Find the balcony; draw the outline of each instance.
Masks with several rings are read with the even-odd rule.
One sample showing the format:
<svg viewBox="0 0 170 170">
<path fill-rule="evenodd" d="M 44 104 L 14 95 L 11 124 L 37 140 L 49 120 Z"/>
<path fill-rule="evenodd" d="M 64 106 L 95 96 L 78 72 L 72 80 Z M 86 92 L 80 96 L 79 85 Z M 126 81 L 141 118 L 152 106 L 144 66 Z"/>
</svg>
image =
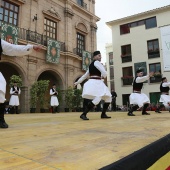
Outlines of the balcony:
<svg viewBox="0 0 170 170">
<path fill-rule="evenodd" d="M 49 37 L 50 40 L 50 37 L 45 36 L 47 35 L 40 34 L 34 31 L 27 30 L 23 28 L 18 28 L 18 38 L 28 41 L 31 41 L 42 45 L 47 46 L 47 41 Z M 59 41 L 57 42 L 60 42 L 60 50 L 64 52 L 65 50 L 65 43 Z"/>
<path fill-rule="evenodd" d="M 84 0 L 77 0 L 77 4 L 83 8 L 87 10 L 87 4 L 82 1 Z"/>
<path fill-rule="evenodd" d="M 131 62 L 132 60 L 132 55 L 130 54 L 124 54 L 126 55 L 121 55 L 122 61 L 122 63 Z"/>
<path fill-rule="evenodd" d="M 123 85 L 132 85 L 133 81 L 133 76 L 126 76 L 121 78 L 122 80 Z"/>
<path fill-rule="evenodd" d="M 158 75 L 154 75 L 153 77 L 150 77 L 150 83 L 160 83 L 162 79 L 162 75 L 160 74 L 156 74 Z"/>
<path fill-rule="evenodd" d="M 154 50 L 149 50 L 148 53 L 148 57 L 149 59 L 153 58 L 157 58 L 160 57 L 160 53 L 159 50 L 156 50 L 152 51 Z"/>
</svg>

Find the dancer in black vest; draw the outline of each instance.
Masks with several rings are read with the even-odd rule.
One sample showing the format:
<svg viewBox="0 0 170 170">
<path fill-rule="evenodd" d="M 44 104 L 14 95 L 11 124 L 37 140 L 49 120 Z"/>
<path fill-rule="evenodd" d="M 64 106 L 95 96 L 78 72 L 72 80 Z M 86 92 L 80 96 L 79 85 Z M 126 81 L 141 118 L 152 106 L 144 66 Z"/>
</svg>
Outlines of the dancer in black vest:
<svg viewBox="0 0 170 170">
<path fill-rule="evenodd" d="M 142 93 L 141 94 L 141 90 L 143 86 L 143 82 L 149 79 L 153 74 L 153 73 L 148 74 L 150 75 L 144 76 L 143 75 L 143 71 L 141 70 L 137 70 L 137 76 L 134 80 L 133 85 L 133 94 L 132 92 L 129 98 L 130 100 L 131 108 L 129 109 L 128 116 L 136 116 L 133 113 L 133 111 L 135 111 L 139 108 L 143 107 L 142 114 L 143 115 L 150 115 L 150 114 L 146 112 L 146 110 L 150 102 L 150 101 L 146 94 Z"/>
<path fill-rule="evenodd" d="M 50 90 L 51 100 L 52 101 L 50 101 L 52 113 L 54 113 L 58 112 L 59 113 L 58 109 L 59 101 L 58 103 L 58 98 L 57 97 L 58 93 L 56 89 L 56 85 L 54 83 L 53 86 Z"/>
<path fill-rule="evenodd" d="M 14 82 L 13 87 L 11 87 L 10 91 L 11 97 L 9 103 L 10 106 L 12 106 L 11 111 L 11 113 L 15 114 L 13 113 L 19 114 L 18 110 L 19 102 L 19 96 L 21 93 L 21 91 L 19 87 L 18 87 L 16 82 Z"/>
<path fill-rule="evenodd" d="M 33 50 L 38 51 L 43 48 L 39 47 L 41 46 L 33 45 L 17 45 L 11 44 L 1 39 L 0 40 L 0 57 L 2 53 L 2 52 L 7 55 L 12 56 L 20 56 L 27 55 L 33 52 Z M 1 72 L 0 73 L 0 128 L 8 128 L 8 124 L 5 122 L 4 115 L 5 103 L 4 103 L 6 99 L 5 100 L 6 88 L 6 81 Z"/>
<path fill-rule="evenodd" d="M 75 86 L 79 84 L 85 80 L 89 75 L 90 77 L 90 79 L 84 84 L 82 96 L 83 98 L 92 100 L 93 101 L 89 102 L 80 118 L 84 120 L 89 120 L 86 116 L 89 111 L 103 99 L 105 102 L 103 106 L 102 115 L 101 113 L 101 118 L 112 118 L 106 115 L 106 113 L 107 109 L 111 102 L 111 94 L 108 88 L 104 83 L 102 79 L 102 77 L 106 78 L 107 74 L 104 67 L 101 63 L 101 56 L 100 51 L 95 51 L 93 54 L 93 61 L 90 65 L 88 70 L 87 71 L 78 81 L 74 83 Z"/>
<path fill-rule="evenodd" d="M 162 81 L 160 85 L 160 90 L 161 94 L 159 102 L 163 103 L 157 108 L 158 109 L 154 112 L 161 113 L 160 111 L 164 106 L 169 109 L 170 112 L 170 97 L 169 92 L 170 88 L 169 85 L 170 87 L 170 82 L 168 82 L 166 77 L 164 77 L 163 76 Z"/>
</svg>

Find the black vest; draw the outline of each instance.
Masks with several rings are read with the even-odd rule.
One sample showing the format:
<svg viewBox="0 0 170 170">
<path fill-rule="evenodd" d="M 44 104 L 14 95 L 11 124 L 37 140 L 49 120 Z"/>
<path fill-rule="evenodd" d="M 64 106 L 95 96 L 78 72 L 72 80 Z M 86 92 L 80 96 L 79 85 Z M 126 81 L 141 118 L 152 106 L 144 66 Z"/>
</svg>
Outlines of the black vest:
<svg viewBox="0 0 170 170">
<path fill-rule="evenodd" d="M 52 87 L 52 91 L 55 92 L 53 88 Z M 52 94 L 55 95 L 57 95 L 57 93 Z"/>
<path fill-rule="evenodd" d="M 141 91 L 142 87 L 143 87 L 143 83 L 136 83 L 136 78 L 138 77 L 136 77 L 133 82 L 133 91 Z"/>
<path fill-rule="evenodd" d="M 19 91 L 19 87 L 17 87 L 17 90 L 18 92 L 13 93 L 15 94 L 19 94 L 18 93 Z M 15 91 L 14 85 L 12 88 L 12 91 Z"/>
<path fill-rule="evenodd" d="M 170 87 L 169 89 L 169 87 L 163 87 L 162 84 L 164 83 L 161 83 L 160 86 L 160 92 L 170 93 L 169 92 Z"/>
<path fill-rule="evenodd" d="M 2 51 L 1 40 L 0 38 L 0 59 L 1 61 L 1 56 L 3 49 Z"/>
<path fill-rule="evenodd" d="M 101 73 L 94 65 L 95 59 L 89 66 L 89 70 L 90 76 L 97 76 L 101 77 Z"/>
</svg>

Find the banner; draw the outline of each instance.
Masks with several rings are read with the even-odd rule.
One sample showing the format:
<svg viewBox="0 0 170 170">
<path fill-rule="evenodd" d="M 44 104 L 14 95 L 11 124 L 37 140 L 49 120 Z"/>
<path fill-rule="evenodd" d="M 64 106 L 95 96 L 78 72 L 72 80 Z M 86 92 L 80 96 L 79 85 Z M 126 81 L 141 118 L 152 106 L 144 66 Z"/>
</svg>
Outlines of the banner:
<svg viewBox="0 0 170 170">
<path fill-rule="evenodd" d="M 49 62 L 57 64 L 59 63 L 60 55 L 60 42 L 56 41 L 57 40 L 48 39 L 47 44 L 47 48 L 46 61 Z"/>
<path fill-rule="evenodd" d="M 91 53 L 86 51 L 82 51 L 82 70 L 87 71 L 91 62 Z"/>
<path fill-rule="evenodd" d="M 18 27 L 11 25 L 7 23 L 2 22 L 1 25 L 1 39 L 2 39 L 12 44 L 18 44 Z"/>
<path fill-rule="evenodd" d="M 170 24 L 169 26 L 165 26 L 160 28 L 161 35 L 162 45 L 163 62 L 164 66 L 164 71 L 170 71 Z"/>
</svg>

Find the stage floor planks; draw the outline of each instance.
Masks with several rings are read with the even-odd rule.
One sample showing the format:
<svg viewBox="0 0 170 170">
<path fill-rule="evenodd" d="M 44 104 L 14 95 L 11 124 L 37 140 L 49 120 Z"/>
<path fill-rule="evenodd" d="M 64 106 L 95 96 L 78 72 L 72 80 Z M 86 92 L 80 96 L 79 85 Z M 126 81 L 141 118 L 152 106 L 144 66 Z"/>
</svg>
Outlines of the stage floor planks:
<svg viewBox="0 0 170 170">
<path fill-rule="evenodd" d="M 108 116 L 112 116 L 112 119 L 100 119 L 100 113 L 92 112 L 88 114 L 89 121 L 84 121 L 79 119 L 80 113 L 75 112 L 71 113 L 63 113 L 65 112 L 55 114 L 45 113 L 13 114 L 5 115 L 5 119 L 9 125 L 9 129 L 0 129 L 0 170 L 77 170 L 96 170 L 116 161 L 145 146 L 153 142 L 170 133 L 170 112 L 163 112 L 159 115 L 152 111 L 150 116 L 142 116 L 140 112 L 135 112 L 136 116 L 132 117 L 127 116 L 127 112 L 108 112 Z"/>
</svg>

